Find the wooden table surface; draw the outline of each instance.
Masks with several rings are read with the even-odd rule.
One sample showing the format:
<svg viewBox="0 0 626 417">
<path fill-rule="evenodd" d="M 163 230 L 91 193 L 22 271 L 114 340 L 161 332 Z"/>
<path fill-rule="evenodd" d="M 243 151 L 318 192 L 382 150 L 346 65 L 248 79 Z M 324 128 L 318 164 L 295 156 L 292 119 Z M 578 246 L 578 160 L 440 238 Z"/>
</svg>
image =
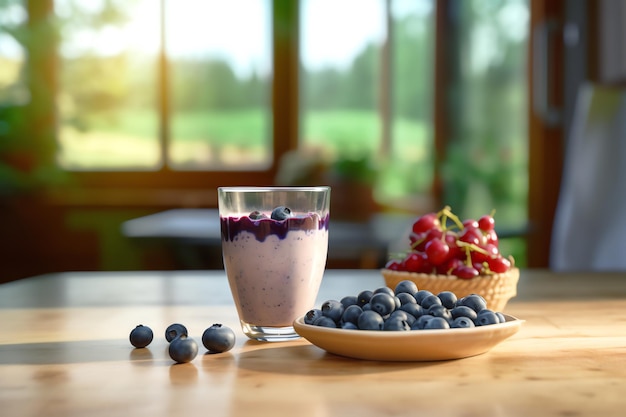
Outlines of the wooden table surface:
<svg viewBox="0 0 626 417">
<path fill-rule="evenodd" d="M 394 363 L 357 360 L 331 355 L 303 340 L 277 343 L 261 343 L 248 340 L 240 330 L 224 271 L 81 273 L 50 274 L 0 285 L 0 415 L 4 417 L 23 416 L 174 416 L 191 415 L 228 416 L 418 416 L 626 416 L 626 274 L 555 274 L 545 271 L 522 270 L 517 297 L 509 303 L 504 312 L 526 320 L 519 333 L 482 355 L 453 361 Z M 198 343 L 204 329 L 216 322 L 233 327 L 238 338 L 235 348 L 224 354 L 206 354 L 200 342 L 200 354 L 190 363 L 177 365 L 168 357 L 164 329 L 173 322 L 184 323 Z M 327 270 L 317 302 L 384 285 L 380 273 L 374 270 Z M 133 349 L 128 340 L 129 331 L 139 323 L 152 327 L 156 338 L 147 349 Z"/>
</svg>

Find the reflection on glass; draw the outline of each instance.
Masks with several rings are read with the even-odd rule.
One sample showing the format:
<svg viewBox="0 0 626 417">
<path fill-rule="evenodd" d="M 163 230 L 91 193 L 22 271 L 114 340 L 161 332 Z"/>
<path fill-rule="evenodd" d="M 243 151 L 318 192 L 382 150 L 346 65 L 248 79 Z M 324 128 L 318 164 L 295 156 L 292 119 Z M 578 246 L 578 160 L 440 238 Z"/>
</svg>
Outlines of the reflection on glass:
<svg viewBox="0 0 626 417">
<path fill-rule="evenodd" d="M 131 169 L 142 170 L 156 169 L 161 165 L 156 91 L 157 81 L 156 56 L 160 42 L 158 1 L 150 0 L 134 0 L 123 2 L 80 0 L 56 0 L 55 12 L 59 20 L 61 32 L 58 108 L 59 116 L 58 136 L 60 147 L 58 161 L 64 168 L 81 170 Z"/>
<path fill-rule="evenodd" d="M 257 169 L 269 166 L 273 157 L 270 113 L 271 49 L 271 0 L 237 0 L 214 2 L 187 0 L 172 0 L 166 2 L 165 16 L 166 52 L 170 60 L 171 132 L 168 163 L 175 169 Z"/>
</svg>

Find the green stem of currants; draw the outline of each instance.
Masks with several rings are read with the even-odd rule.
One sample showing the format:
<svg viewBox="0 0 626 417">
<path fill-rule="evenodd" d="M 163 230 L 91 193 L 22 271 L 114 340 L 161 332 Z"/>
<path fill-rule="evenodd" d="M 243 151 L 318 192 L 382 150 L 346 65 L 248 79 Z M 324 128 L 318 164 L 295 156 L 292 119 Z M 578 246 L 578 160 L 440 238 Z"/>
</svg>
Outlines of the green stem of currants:
<svg viewBox="0 0 626 417">
<path fill-rule="evenodd" d="M 453 213 L 450 206 L 446 206 L 437 214 L 442 217 L 442 228 L 443 226 L 445 231 L 445 229 L 447 221 L 447 218 L 450 218 L 460 230 L 464 230 L 464 226 L 463 224 L 460 220 L 458 216 Z"/>
</svg>

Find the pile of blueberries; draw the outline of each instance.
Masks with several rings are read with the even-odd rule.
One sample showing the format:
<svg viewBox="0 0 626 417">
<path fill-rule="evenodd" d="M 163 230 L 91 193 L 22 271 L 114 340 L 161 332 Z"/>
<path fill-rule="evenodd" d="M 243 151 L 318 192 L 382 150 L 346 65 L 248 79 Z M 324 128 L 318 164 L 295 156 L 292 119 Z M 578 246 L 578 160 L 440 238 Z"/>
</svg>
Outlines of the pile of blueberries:
<svg viewBox="0 0 626 417">
<path fill-rule="evenodd" d="M 192 361 L 197 356 L 198 350 L 198 345 L 195 340 L 189 337 L 187 328 L 183 325 L 179 323 L 175 323 L 168 326 L 165 332 L 165 337 L 169 345 L 168 352 L 171 358 L 178 363 L 184 363 Z M 214 353 L 221 353 L 232 349 L 235 343 L 235 335 L 232 329 L 221 324 L 214 324 L 203 332 L 202 339 L 202 343 L 209 352 Z M 151 328 L 141 324 L 135 327 L 130 333 L 129 338 L 131 344 L 136 348 L 146 348 L 152 341 L 154 336 Z"/>
<path fill-rule="evenodd" d="M 334 328 L 361 330 L 380 330 L 399 331 L 458 328 L 469 328 L 506 322 L 505 315 L 488 309 L 485 299 L 476 293 L 458 299 L 454 292 L 446 291 L 435 294 L 427 290 L 419 290 L 413 281 L 405 280 L 398 283 L 395 289 L 380 287 L 373 291 L 365 290 L 356 295 L 347 296 L 339 300 L 326 300 L 320 308 L 308 311 L 304 318 L 305 324 Z"/>
</svg>

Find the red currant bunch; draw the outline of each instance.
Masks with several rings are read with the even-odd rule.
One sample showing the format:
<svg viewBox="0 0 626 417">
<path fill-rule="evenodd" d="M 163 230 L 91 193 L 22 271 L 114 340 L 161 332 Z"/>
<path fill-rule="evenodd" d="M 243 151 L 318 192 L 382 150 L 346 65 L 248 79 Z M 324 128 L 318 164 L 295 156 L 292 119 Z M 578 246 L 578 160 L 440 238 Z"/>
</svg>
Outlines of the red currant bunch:
<svg viewBox="0 0 626 417">
<path fill-rule="evenodd" d="M 410 249 L 399 257 L 392 259 L 384 267 L 391 270 L 431 274 L 453 275 L 463 279 L 469 279 L 481 275 L 488 275 L 506 272 L 513 266 L 513 257 L 503 257 L 499 250 L 498 236 L 495 230 L 494 212 L 484 215 L 477 220 L 469 219 L 462 221 L 446 206 L 441 211 L 425 214 L 416 219 L 412 226 L 409 237 Z"/>
</svg>

